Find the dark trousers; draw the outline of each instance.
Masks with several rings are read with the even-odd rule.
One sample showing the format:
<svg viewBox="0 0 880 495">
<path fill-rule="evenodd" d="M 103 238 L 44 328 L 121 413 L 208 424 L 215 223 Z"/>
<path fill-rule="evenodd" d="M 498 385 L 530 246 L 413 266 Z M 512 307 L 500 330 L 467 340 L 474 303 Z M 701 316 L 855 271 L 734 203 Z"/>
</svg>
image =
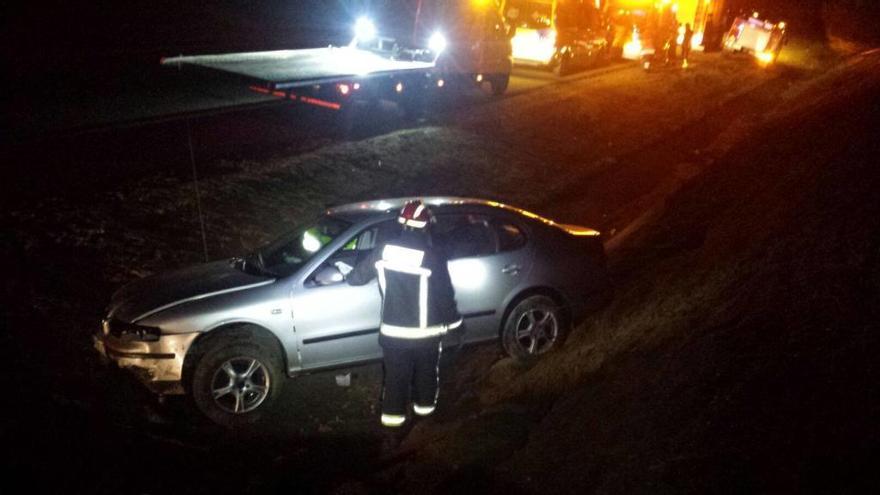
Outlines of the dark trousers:
<svg viewBox="0 0 880 495">
<path fill-rule="evenodd" d="M 439 387 L 439 361 L 441 349 L 441 345 L 436 339 L 431 339 L 423 344 L 410 342 L 403 346 L 388 345 L 383 347 L 384 357 L 385 379 L 382 406 L 382 414 L 405 415 L 410 398 L 410 392 L 412 388 L 414 403 L 420 406 L 432 406 L 436 404 Z"/>
</svg>

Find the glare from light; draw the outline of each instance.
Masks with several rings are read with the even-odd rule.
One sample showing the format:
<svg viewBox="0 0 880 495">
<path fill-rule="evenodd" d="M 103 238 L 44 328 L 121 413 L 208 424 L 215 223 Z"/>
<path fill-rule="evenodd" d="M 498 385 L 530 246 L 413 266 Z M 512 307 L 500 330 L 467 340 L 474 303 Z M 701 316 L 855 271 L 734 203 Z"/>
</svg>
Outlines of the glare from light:
<svg viewBox="0 0 880 495">
<path fill-rule="evenodd" d="M 354 29 L 356 40 L 360 42 L 368 42 L 375 38 L 377 32 L 375 26 L 371 20 L 365 17 L 361 17 L 356 21 Z"/>
<path fill-rule="evenodd" d="M 351 87 L 347 84 L 339 84 L 338 87 L 339 90 L 342 95 L 347 95 L 350 91 Z"/>
<path fill-rule="evenodd" d="M 773 52 L 763 51 L 755 53 L 755 56 L 761 64 L 765 66 L 769 65 L 773 63 L 775 58 Z"/>
<path fill-rule="evenodd" d="M 642 56 L 643 46 L 640 40 L 640 35 L 638 29 L 634 28 L 633 31 L 631 40 L 625 43 L 623 49 L 623 58 L 631 60 L 637 60 Z"/>
<path fill-rule="evenodd" d="M 309 232 L 305 232 L 303 236 L 302 247 L 307 251 L 313 253 L 318 251 L 321 247 L 321 243 L 319 239 Z"/>
<path fill-rule="evenodd" d="M 483 75 L 481 74 L 477 74 L 476 77 L 476 81 L 478 82 L 482 82 L 483 80 Z"/>
<path fill-rule="evenodd" d="M 441 88 L 445 85 L 445 81 L 443 79 L 439 79 L 437 82 L 437 87 Z"/>
<path fill-rule="evenodd" d="M 439 32 L 434 32 L 431 36 L 428 42 L 428 46 L 431 51 L 436 54 L 440 54 L 446 49 L 447 45 L 447 41 L 444 35 Z"/>
<path fill-rule="evenodd" d="M 477 260 L 460 259 L 449 262 L 448 267 L 451 279 L 455 287 L 464 290 L 480 289 L 485 285 L 487 278 L 487 268 L 483 261 Z"/>
<path fill-rule="evenodd" d="M 557 35 L 556 31 L 551 29 L 545 30 L 538 30 L 525 28 L 517 29 L 511 42 L 512 46 L 512 54 L 514 59 L 523 60 L 545 64 L 549 64 L 556 52 L 556 39 Z"/>
<path fill-rule="evenodd" d="M 395 87 L 395 91 L 398 93 L 400 93 L 403 91 L 404 87 L 402 82 L 398 82 Z"/>
</svg>

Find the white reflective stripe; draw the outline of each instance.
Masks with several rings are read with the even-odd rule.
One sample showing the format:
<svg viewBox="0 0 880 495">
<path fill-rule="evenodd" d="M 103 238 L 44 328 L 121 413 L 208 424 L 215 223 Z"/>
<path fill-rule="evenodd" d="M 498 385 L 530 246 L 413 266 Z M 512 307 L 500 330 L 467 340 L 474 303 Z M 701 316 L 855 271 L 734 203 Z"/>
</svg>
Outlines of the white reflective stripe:
<svg viewBox="0 0 880 495">
<path fill-rule="evenodd" d="M 422 416 L 427 416 L 433 413 L 436 407 L 435 405 L 427 406 L 420 406 L 416 404 L 413 404 L 413 410 L 417 415 Z"/>
<path fill-rule="evenodd" d="M 424 209 L 424 204 L 419 204 L 416 209 L 413 215 L 414 218 L 418 218 L 420 214 Z"/>
<path fill-rule="evenodd" d="M 386 288 L 386 282 L 384 270 L 384 265 L 381 260 L 375 263 L 376 271 L 377 269 L 378 278 L 380 289 L 383 295 L 386 291 L 385 286 Z"/>
<path fill-rule="evenodd" d="M 417 339 L 438 336 L 446 333 L 447 329 L 446 325 L 436 325 L 422 328 L 414 327 L 405 327 L 386 324 L 382 323 L 380 326 L 380 333 L 387 336 L 392 337 L 406 339 Z"/>
<path fill-rule="evenodd" d="M 391 244 L 387 244 L 383 250 L 382 255 L 383 260 L 416 267 L 421 266 L 425 253 L 424 251 L 404 247 Z"/>
<path fill-rule="evenodd" d="M 402 264 L 387 260 L 379 260 L 376 263 L 377 270 L 381 266 L 391 270 L 415 275 L 426 276 L 430 276 L 432 272 L 430 269 Z"/>
<path fill-rule="evenodd" d="M 426 221 L 406 220 L 405 225 L 416 228 L 423 228 L 427 225 Z"/>
<path fill-rule="evenodd" d="M 438 352 L 437 361 L 435 369 L 435 374 L 437 382 L 437 386 L 435 390 L 434 405 L 436 406 L 439 397 L 440 385 L 439 373 L 440 369 L 440 361 L 442 353 L 442 340 L 438 342 Z"/>
<path fill-rule="evenodd" d="M 381 422 L 384 426 L 395 427 L 401 426 L 407 418 L 403 415 L 381 414 Z"/>
<path fill-rule="evenodd" d="M 459 327 L 463 323 L 463 319 L 460 319 L 456 321 L 447 325 L 447 328 L 450 329 L 455 329 Z"/>
<path fill-rule="evenodd" d="M 420 276 L 419 299 L 419 314 L 420 322 L 419 324 L 421 328 L 427 328 L 428 306 L 428 283 L 427 285 L 428 276 Z"/>
</svg>

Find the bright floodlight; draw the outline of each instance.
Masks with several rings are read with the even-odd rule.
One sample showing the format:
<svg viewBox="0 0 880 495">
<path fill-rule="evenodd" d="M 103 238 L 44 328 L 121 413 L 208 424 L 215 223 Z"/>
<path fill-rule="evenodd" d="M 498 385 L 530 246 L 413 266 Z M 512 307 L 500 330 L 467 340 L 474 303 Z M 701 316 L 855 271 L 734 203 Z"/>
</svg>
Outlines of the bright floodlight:
<svg viewBox="0 0 880 495">
<path fill-rule="evenodd" d="M 434 53 L 438 54 L 444 51 L 447 46 L 447 41 L 444 35 L 439 32 L 434 32 L 430 38 L 428 44 L 429 49 Z"/>
<path fill-rule="evenodd" d="M 376 37 L 376 28 L 372 21 L 364 16 L 356 20 L 354 29 L 356 38 L 359 41 L 369 41 Z"/>
</svg>

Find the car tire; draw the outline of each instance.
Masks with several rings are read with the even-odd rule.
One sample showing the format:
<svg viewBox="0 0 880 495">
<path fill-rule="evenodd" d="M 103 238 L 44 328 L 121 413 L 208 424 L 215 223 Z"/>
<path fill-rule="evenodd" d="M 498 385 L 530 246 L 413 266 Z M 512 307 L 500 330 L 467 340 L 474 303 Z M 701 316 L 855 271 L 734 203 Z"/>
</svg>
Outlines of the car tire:
<svg viewBox="0 0 880 495">
<path fill-rule="evenodd" d="M 284 377 L 281 355 L 266 339 L 252 338 L 244 339 L 240 336 L 220 335 L 212 340 L 194 369 L 191 387 L 195 404 L 209 419 L 220 425 L 232 428 L 253 425 L 264 416 L 282 390 Z"/>
<path fill-rule="evenodd" d="M 497 74 L 492 77 L 490 81 L 490 85 L 493 96 L 499 96 L 503 95 L 506 91 L 508 87 L 510 78 L 510 74 Z"/>
<path fill-rule="evenodd" d="M 554 349 L 561 340 L 564 333 L 565 321 L 562 309 L 556 302 L 547 296 L 539 295 L 533 295 L 518 302 L 509 313 L 504 323 L 501 341 L 505 352 L 510 356 L 519 361 L 528 361 Z"/>
</svg>

